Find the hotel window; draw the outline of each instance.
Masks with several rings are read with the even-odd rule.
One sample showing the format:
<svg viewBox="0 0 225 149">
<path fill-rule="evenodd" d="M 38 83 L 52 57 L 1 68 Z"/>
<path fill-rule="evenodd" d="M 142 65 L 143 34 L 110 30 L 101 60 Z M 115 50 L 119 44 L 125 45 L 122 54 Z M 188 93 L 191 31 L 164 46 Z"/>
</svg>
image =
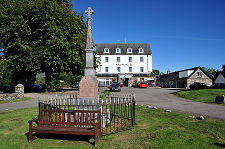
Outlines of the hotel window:
<svg viewBox="0 0 225 149">
<path fill-rule="evenodd" d="M 201 72 L 197 72 L 197 77 L 201 77 L 202 75 L 202 73 Z"/>
<path fill-rule="evenodd" d="M 129 67 L 129 72 L 132 72 L 132 67 Z"/>
<path fill-rule="evenodd" d="M 127 48 L 127 53 L 132 53 L 132 48 Z"/>
<path fill-rule="evenodd" d="M 109 57 L 105 57 L 105 62 L 109 62 Z"/>
<path fill-rule="evenodd" d="M 120 67 L 117 67 L 117 72 L 120 72 L 121 71 Z"/>
<path fill-rule="evenodd" d="M 109 48 L 105 48 L 104 51 L 104 53 L 109 53 Z"/>
<path fill-rule="evenodd" d="M 121 49 L 120 48 L 116 48 L 116 53 L 121 53 Z"/>
<path fill-rule="evenodd" d="M 107 67 L 105 67 L 105 72 L 109 72 L 109 68 Z"/>
<path fill-rule="evenodd" d="M 141 55 L 140 60 L 140 62 L 144 62 L 144 59 Z"/>
<path fill-rule="evenodd" d="M 120 57 L 117 57 L 117 62 L 120 62 Z"/>
<path fill-rule="evenodd" d="M 132 57 L 128 57 L 128 61 L 131 62 L 132 62 Z"/>
<path fill-rule="evenodd" d="M 144 72 L 144 67 L 140 67 L 140 72 Z"/>
<path fill-rule="evenodd" d="M 144 52 L 143 48 L 139 48 L 139 53 L 144 53 Z"/>
</svg>

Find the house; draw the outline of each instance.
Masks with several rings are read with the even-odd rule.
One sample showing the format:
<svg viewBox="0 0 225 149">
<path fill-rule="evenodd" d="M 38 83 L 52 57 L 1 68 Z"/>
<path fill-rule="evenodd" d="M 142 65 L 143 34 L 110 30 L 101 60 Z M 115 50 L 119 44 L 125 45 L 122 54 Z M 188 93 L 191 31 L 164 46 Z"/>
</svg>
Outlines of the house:
<svg viewBox="0 0 225 149">
<path fill-rule="evenodd" d="M 225 70 L 224 70 L 220 72 L 215 76 L 214 80 L 214 84 L 221 84 L 221 83 L 225 84 Z"/>
<path fill-rule="evenodd" d="M 154 76 L 152 72 L 152 54 L 151 49 L 149 44 L 145 43 L 100 43 L 96 44 L 96 56 L 100 63 L 96 69 L 96 75 L 100 86 L 107 86 L 111 84 L 113 81 L 122 83 L 126 86 L 127 86 L 133 83 L 133 81 L 138 81 L 136 82 L 145 81 L 153 82 L 154 80 Z"/>
<path fill-rule="evenodd" d="M 210 76 L 200 67 L 195 67 L 193 68 L 192 68 L 184 70 L 173 72 L 169 72 L 166 74 L 159 76 L 159 78 L 157 80 L 157 86 L 159 86 L 169 88 L 190 88 L 190 85 L 196 82 L 200 83 L 204 83 L 208 86 L 211 86 L 212 84 L 212 80 Z"/>
</svg>

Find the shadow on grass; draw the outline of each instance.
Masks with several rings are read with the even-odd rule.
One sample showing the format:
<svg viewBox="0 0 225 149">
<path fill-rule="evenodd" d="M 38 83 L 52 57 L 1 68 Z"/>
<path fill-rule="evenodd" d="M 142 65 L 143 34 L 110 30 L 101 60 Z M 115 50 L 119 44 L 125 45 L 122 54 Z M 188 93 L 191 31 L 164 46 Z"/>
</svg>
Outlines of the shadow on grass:
<svg viewBox="0 0 225 149">
<path fill-rule="evenodd" d="M 34 133 L 33 136 L 34 137 L 33 141 L 38 138 L 41 139 L 55 139 L 60 140 L 75 141 L 85 141 L 93 145 L 95 145 L 95 144 L 94 140 L 93 142 L 90 141 L 92 137 L 90 136 L 75 135 L 71 135 L 57 134 L 52 134 L 42 133 L 44 134 L 40 133 Z M 29 141 L 29 132 L 28 132 L 24 134 L 26 135 L 27 138 L 28 143 Z"/>
<path fill-rule="evenodd" d="M 225 148 L 225 144 L 217 143 L 213 143 L 214 145 Z"/>
</svg>

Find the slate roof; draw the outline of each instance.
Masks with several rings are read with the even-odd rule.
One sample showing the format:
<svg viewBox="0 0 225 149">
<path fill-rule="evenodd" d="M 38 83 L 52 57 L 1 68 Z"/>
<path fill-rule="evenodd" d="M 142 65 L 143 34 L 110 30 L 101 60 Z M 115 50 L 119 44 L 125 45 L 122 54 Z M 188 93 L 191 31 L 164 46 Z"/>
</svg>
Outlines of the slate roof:
<svg viewBox="0 0 225 149">
<path fill-rule="evenodd" d="M 211 79 L 211 77 L 207 75 L 207 73 L 203 70 L 205 69 L 203 69 L 199 66 L 197 67 L 192 68 L 179 71 L 174 72 L 167 74 L 166 74 L 159 76 L 159 79 L 158 77 L 157 82 L 171 81 L 175 80 L 184 79 L 190 78 L 189 77 L 192 76 L 193 73 L 195 73 L 196 70 L 199 69 L 204 73 Z M 194 70 L 192 74 L 191 73 L 188 77 L 184 78 L 179 78 L 179 72 L 187 71 L 188 70 Z"/>
<path fill-rule="evenodd" d="M 148 43 L 100 43 L 96 44 L 96 51 L 98 55 L 150 55 L 152 54 L 150 46 Z M 116 53 L 116 48 L 121 48 L 121 53 Z M 127 53 L 127 48 L 132 48 L 132 53 Z M 104 53 L 104 49 L 107 48 L 109 48 L 109 53 Z M 139 53 L 139 48 L 143 48 L 144 50 L 144 52 L 143 53 Z"/>
</svg>

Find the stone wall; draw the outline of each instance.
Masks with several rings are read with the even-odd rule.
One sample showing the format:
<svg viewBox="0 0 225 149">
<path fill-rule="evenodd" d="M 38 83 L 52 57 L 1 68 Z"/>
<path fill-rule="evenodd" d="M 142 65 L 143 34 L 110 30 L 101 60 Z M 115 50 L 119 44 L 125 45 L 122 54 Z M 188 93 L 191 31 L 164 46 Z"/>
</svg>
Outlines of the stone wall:
<svg viewBox="0 0 225 149">
<path fill-rule="evenodd" d="M 212 84 L 212 79 L 211 79 L 204 73 L 199 69 L 187 80 L 187 88 L 190 88 L 190 85 L 196 82 L 201 83 L 203 83 L 207 85 L 207 86 L 211 86 Z M 196 75 L 198 74 L 196 73 L 201 72 L 201 76 Z"/>
<path fill-rule="evenodd" d="M 0 101 L 4 101 L 9 100 L 20 99 L 18 97 L 18 93 L 13 93 L 9 94 L 0 94 Z"/>
<path fill-rule="evenodd" d="M 19 99 L 24 97 L 24 86 L 22 84 L 18 84 L 15 88 L 15 93 L 7 94 L 0 94 L 0 101 L 4 101 L 9 100 Z"/>
</svg>

